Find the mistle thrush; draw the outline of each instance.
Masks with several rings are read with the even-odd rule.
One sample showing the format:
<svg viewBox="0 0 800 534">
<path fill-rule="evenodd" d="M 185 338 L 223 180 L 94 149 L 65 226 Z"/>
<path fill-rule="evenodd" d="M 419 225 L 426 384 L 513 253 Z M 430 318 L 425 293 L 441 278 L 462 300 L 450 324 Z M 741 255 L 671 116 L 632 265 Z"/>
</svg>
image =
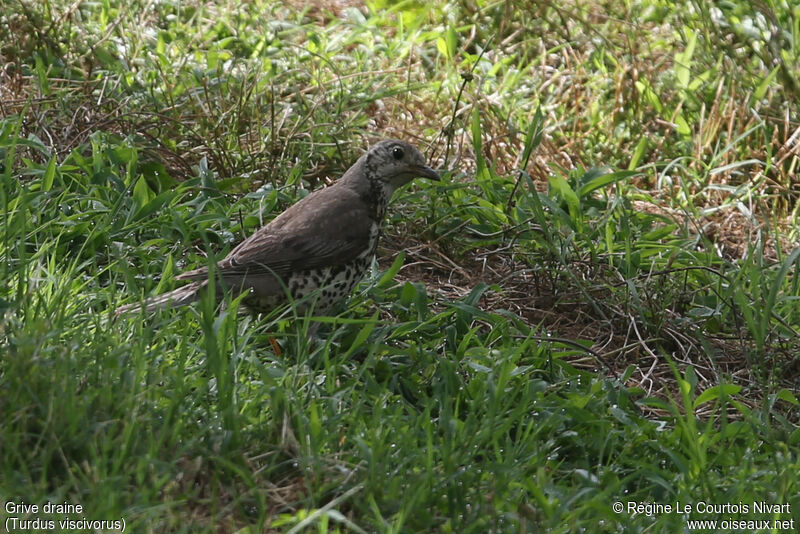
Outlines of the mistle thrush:
<svg viewBox="0 0 800 534">
<path fill-rule="evenodd" d="M 417 177 L 439 180 L 438 174 L 428 166 L 422 154 L 413 146 L 403 141 L 388 139 L 375 144 L 334 184 L 314 192 L 293 205 L 241 243 L 216 265 L 216 295 L 220 298 L 224 288 L 235 294 L 248 293 L 242 302 L 254 313 L 269 312 L 293 299 L 303 311 L 312 300 L 316 314 L 325 314 L 352 291 L 364 274 L 375 255 L 382 221 L 388 202 L 396 189 Z M 198 300 L 209 283 L 208 267 L 202 267 L 178 275 L 176 279 L 193 281 L 187 285 L 138 303 L 122 306 L 115 311 L 117 315 L 143 309 L 149 311 L 161 308 L 182 306 Z"/>
</svg>

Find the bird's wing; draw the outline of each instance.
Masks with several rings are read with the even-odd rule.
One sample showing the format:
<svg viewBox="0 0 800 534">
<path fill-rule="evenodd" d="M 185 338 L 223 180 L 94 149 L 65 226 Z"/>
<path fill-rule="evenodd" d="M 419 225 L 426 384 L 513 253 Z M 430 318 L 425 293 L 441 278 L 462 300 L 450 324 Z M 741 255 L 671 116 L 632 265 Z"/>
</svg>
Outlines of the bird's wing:
<svg viewBox="0 0 800 534">
<path fill-rule="evenodd" d="M 225 277 L 237 277 L 247 275 L 269 274 L 284 278 L 289 273 L 320 267 L 346 264 L 354 259 L 368 247 L 372 222 L 366 205 L 356 193 L 347 188 L 336 188 L 332 186 L 314 193 L 292 206 L 274 220 L 234 248 L 229 255 L 218 264 L 218 273 Z M 182 278 L 196 278 L 192 272 L 182 274 Z M 207 276 L 203 269 L 197 269 L 197 277 Z"/>
</svg>

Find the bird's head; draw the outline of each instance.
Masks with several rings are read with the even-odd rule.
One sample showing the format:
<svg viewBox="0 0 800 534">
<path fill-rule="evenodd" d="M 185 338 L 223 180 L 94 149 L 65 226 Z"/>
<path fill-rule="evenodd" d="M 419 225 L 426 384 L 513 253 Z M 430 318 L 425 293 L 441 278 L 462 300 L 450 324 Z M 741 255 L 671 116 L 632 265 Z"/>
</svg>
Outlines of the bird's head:
<svg viewBox="0 0 800 534">
<path fill-rule="evenodd" d="M 371 181 L 373 187 L 379 185 L 388 199 L 395 190 L 418 177 L 422 177 L 434 180 L 440 180 L 438 173 L 428 166 L 424 157 L 417 148 L 404 141 L 393 139 L 387 139 L 379 142 L 371 147 L 366 154 L 362 156 L 365 176 Z"/>
</svg>

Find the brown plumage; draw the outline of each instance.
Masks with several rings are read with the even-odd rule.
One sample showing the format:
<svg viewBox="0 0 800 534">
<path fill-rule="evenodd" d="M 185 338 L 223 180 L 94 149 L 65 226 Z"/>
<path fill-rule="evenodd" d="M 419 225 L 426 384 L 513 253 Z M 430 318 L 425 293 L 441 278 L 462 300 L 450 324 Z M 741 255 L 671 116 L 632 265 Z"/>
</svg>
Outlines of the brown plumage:
<svg viewBox="0 0 800 534">
<path fill-rule="evenodd" d="M 236 247 L 216 265 L 217 295 L 221 296 L 223 286 L 236 294 L 248 292 L 243 303 L 254 312 L 268 312 L 288 302 L 290 297 L 303 309 L 308 306 L 308 299 L 313 297 L 317 313 L 324 314 L 349 293 L 362 277 L 375 254 L 381 222 L 387 205 L 394 191 L 417 176 L 438 180 L 438 174 L 426 164 L 424 157 L 417 149 L 404 141 L 389 139 L 377 143 L 364 155 L 333 185 L 314 192 L 293 205 Z M 177 275 L 177 280 L 193 280 L 190 284 L 139 303 L 122 306 L 115 311 L 116 315 L 137 311 L 181 306 L 198 300 L 208 282 L 208 267 L 202 267 Z"/>
</svg>

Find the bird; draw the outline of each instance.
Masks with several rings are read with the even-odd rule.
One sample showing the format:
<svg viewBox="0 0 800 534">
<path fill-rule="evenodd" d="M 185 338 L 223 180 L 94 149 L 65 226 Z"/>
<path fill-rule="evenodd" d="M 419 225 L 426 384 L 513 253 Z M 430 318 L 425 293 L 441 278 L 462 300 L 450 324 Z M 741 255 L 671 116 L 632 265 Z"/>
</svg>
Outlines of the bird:
<svg viewBox="0 0 800 534">
<path fill-rule="evenodd" d="M 290 207 L 231 250 L 228 255 L 214 266 L 215 295 L 220 300 L 224 289 L 236 294 L 246 293 L 241 303 L 254 314 L 268 313 L 291 302 L 295 302 L 298 312 L 306 312 L 311 306 L 317 315 L 326 315 L 340 302 L 347 297 L 362 278 L 375 256 L 382 222 L 389 202 L 395 190 L 419 177 L 439 181 L 440 177 L 417 148 L 405 141 L 396 139 L 385 139 L 376 143 L 363 155 L 333 184 L 313 192 Z M 115 315 L 183 306 L 199 300 L 211 281 L 208 265 L 179 274 L 175 279 L 191 283 L 137 303 L 123 305 L 115 310 Z"/>
</svg>

